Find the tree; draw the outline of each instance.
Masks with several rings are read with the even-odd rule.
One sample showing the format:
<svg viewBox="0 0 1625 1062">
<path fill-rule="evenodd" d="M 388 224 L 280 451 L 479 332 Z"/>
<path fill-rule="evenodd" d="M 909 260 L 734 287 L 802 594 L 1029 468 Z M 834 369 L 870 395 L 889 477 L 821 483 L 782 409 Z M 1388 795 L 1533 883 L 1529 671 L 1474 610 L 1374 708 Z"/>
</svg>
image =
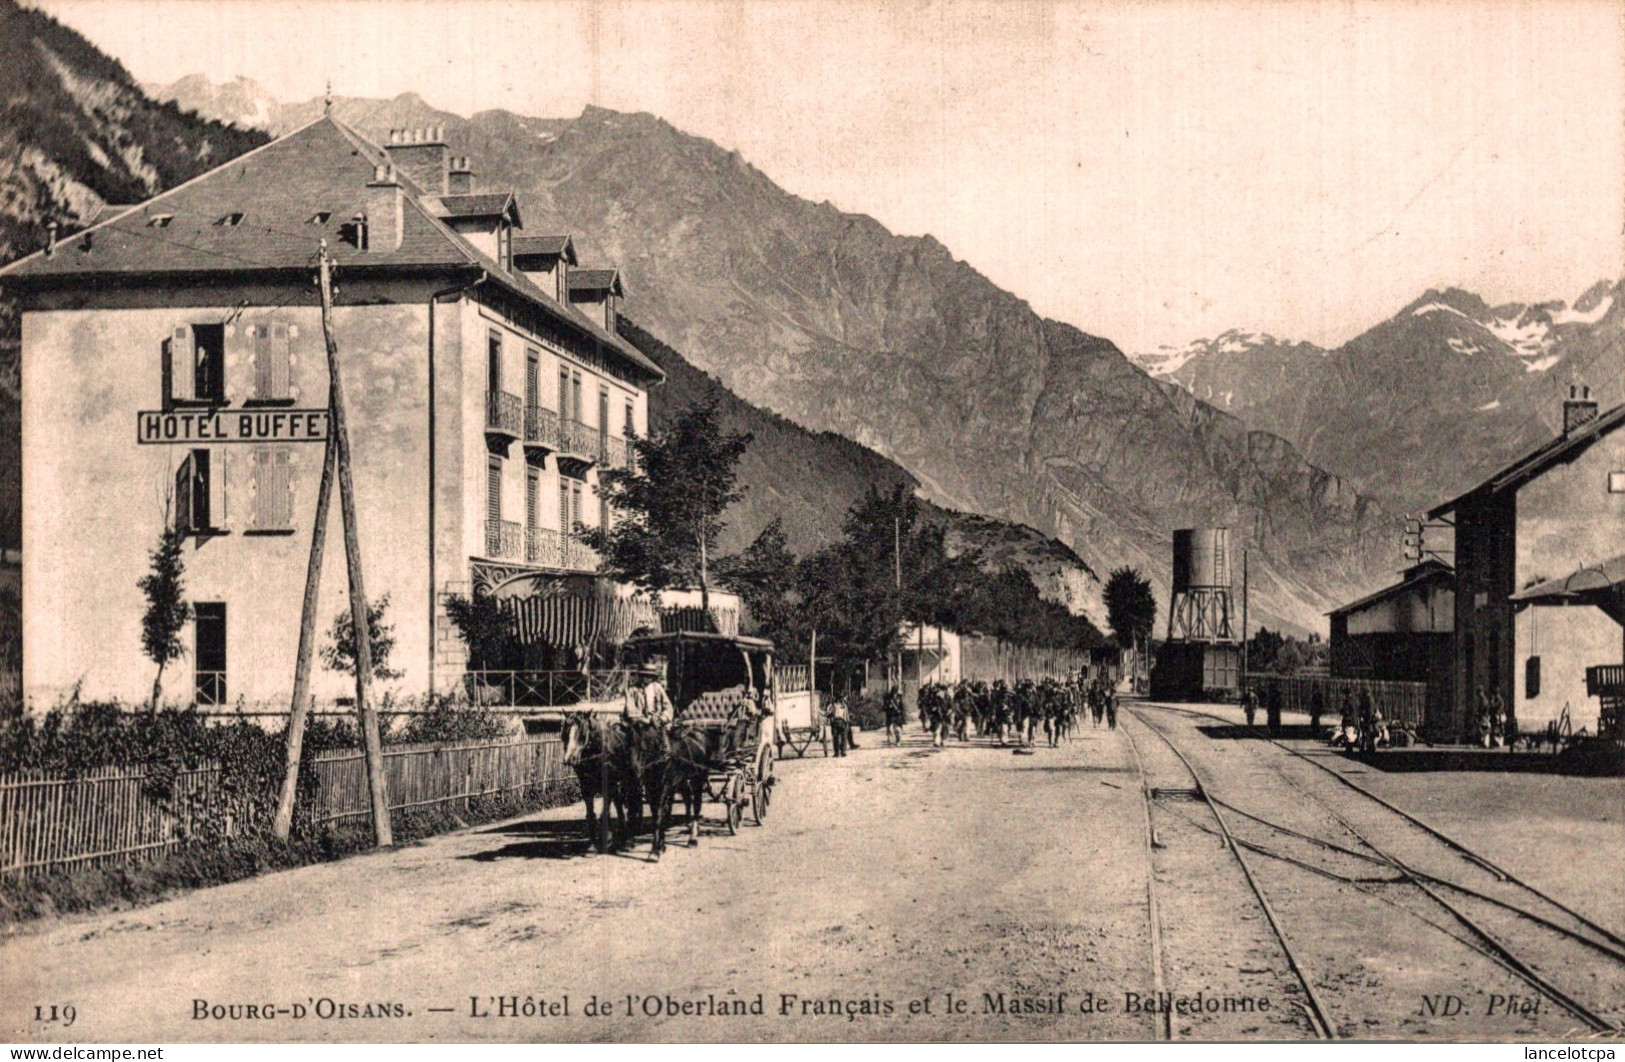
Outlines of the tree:
<svg viewBox="0 0 1625 1062">
<path fill-rule="evenodd" d="M 578 532 L 580 538 L 603 557 L 603 568 L 654 594 L 674 586 L 699 586 L 702 610 L 709 614 L 709 556 L 725 525 L 721 514 L 745 493 L 737 484 L 737 463 L 752 440 L 750 434 L 724 431 L 720 423 L 717 394 L 696 402 L 647 437 L 629 440 L 636 459 L 628 467 L 600 472 L 600 495 L 616 515 L 612 529 L 591 528 Z"/>
<path fill-rule="evenodd" d="M 513 619 L 490 595 L 476 592 L 471 598 L 453 594 L 446 601 L 446 613 L 465 644 L 471 670 L 503 670 L 510 659 L 516 644 Z"/>
<path fill-rule="evenodd" d="M 388 661 L 395 644 L 392 624 L 384 622 L 391 598 L 387 593 L 367 607 L 367 622 L 370 645 L 373 677 L 380 680 L 399 679 L 404 672 L 388 667 Z M 335 615 L 328 634 L 328 642 L 320 650 L 324 665 L 328 669 L 354 677 L 356 670 L 356 647 L 355 630 L 351 609 L 345 608 Z"/>
<path fill-rule="evenodd" d="M 142 646 L 145 654 L 157 664 L 150 706 L 156 712 L 161 696 L 163 671 L 168 663 L 181 657 L 186 652 L 180 636 L 192 614 L 191 606 L 184 598 L 184 568 L 183 549 L 188 534 L 181 528 L 170 524 L 161 534 L 158 545 L 150 554 L 151 570 L 136 583 L 148 601 L 142 622 Z"/>
<path fill-rule="evenodd" d="M 1124 566 L 1110 572 L 1104 591 L 1108 622 L 1120 646 L 1130 648 L 1150 639 L 1155 624 L 1156 603 L 1150 582 L 1138 569 Z"/>
<path fill-rule="evenodd" d="M 796 584 L 797 559 L 789 550 L 781 519 L 775 517 L 744 551 L 718 560 L 716 568 L 719 576 L 726 585 L 739 594 L 754 621 L 756 632 L 788 645 L 794 641 L 800 625 L 797 621 L 800 600 Z"/>
</svg>

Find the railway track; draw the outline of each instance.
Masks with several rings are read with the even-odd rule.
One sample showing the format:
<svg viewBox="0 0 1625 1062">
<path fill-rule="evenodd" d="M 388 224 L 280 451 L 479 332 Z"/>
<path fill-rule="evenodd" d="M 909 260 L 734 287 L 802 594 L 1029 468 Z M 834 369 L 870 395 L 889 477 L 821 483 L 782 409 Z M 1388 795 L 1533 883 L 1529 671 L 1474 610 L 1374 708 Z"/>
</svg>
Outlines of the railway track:
<svg viewBox="0 0 1625 1062">
<path fill-rule="evenodd" d="M 1289 897 L 1289 921 L 1329 911 L 1368 930 L 1372 941 L 1398 944 L 1386 960 L 1370 962 L 1383 972 L 1364 992 L 1358 982 L 1370 956 L 1339 972 L 1328 947 L 1312 962 L 1327 973 L 1338 973 L 1331 995 L 1340 1028 L 1359 1036 L 1369 1022 L 1369 995 L 1385 999 L 1388 1017 L 1374 1034 L 1387 1033 L 1395 1004 L 1404 1002 L 1400 985 L 1413 987 L 1413 1012 L 1400 1019 L 1398 1035 L 1479 1035 L 1486 1028 L 1457 1025 L 1463 1013 L 1489 1020 L 1498 1034 L 1569 1032 L 1618 1034 L 1625 996 L 1625 948 L 1617 934 L 1495 865 L 1488 859 L 1291 747 L 1268 741 L 1208 742 L 1210 783 L 1218 758 L 1227 756 L 1225 792 L 1213 791 L 1163 728 L 1177 719 L 1207 719 L 1234 726 L 1221 717 L 1181 708 L 1142 706 L 1129 713 L 1181 758 L 1222 824 L 1215 835 L 1263 864 L 1266 891 Z M 1266 815 L 1248 790 L 1280 780 L 1303 799 Z M 1145 716 L 1164 712 L 1160 726 Z"/>
<path fill-rule="evenodd" d="M 1206 855 L 1189 843 L 1189 830 L 1176 821 L 1159 822 L 1154 810 L 1170 799 L 1182 799 L 1204 806 L 1239 870 L 1252 901 L 1269 928 L 1268 936 L 1255 931 L 1239 942 L 1247 964 L 1218 960 L 1221 953 L 1199 943 L 1223 917 L 1235 917 L 1235 909 L 1223 903 L 1216 912 L 1191 911 L 1184 918 L 1192 943 L 1180 961 L 1179 982 L 1203 992 L 1218 990 L 1221 1009 L 1211 1016 L 1204 1011 L 1179 1014 L 1181 1030 L 1188 1034 L 1202 1033 L 1215 1039 L 1262 1032 L 1265 1022 L 1255 1020 L 1259 1000 L 1289 1001 L 1297 1010 L 1278 1009 L 1271 1032 L 1278 1035 L 1291 1026 L 1324 1040 L 1337 1038 L 1315 988 L 1241 847 L 1233 841 L 1225 815 L 1206 791 L 1193 766 L 1167 737 L 1140 719 L 1146 729 L 1160 738 L 1194 786 L 1157 786 L 1152 781 L 1170 781 L 1167 763 L 1153 773 L 1128 727 L 1124 731 L 1141 777 L 1145 796 L 1148 899 L 1153 975 L 1158 999 L 1199 998 L 1169 990 L 1163 907 L 1158 898 L 1159 871 L 1170 876 L 1199 872 Z M 1159 1038 L 1174 1040 L 1176 1007 L 1169 1005 L 1154 1012 Z M 1239 1007 L 1249 1000 L 1253 1009 L 1241 1009 L 1242 1019 L 1234 1020 L 1233 1000 Z M 1205 888 L 1197 892 L 1210 896 L 1218 890 Z M 1185 834 L 1177 840 L 1165 834 L 1170 832 Z M 1198 831 L 1205 830 L 1201 823 L 1188 823 Z M 1195 854 L 1197 863 L 1180 858 Z"/>
</svg>

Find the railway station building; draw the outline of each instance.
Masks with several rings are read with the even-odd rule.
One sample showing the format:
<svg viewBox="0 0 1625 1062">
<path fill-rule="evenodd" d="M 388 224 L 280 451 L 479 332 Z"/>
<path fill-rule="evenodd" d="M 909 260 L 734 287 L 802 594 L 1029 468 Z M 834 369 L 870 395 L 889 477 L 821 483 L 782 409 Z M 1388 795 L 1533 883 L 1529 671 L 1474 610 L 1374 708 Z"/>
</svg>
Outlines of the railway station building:
<svg viewBox="0 0 1625 1062">
<path fill-rule="evenodd" d="M 598 564 L 572 531 L 614 520 L 596 493 L 600 471 L 628 462 L 627 439 L 648 429 L 648 391 L 664 373 L 615 331 L 623 277 L 608 269 L 571 282 L 577 256 L 570 236 L 533 230 L 511 191 L 477 191 L 469 159 L 453 156 L 439 130 L 396 130 L 380 145 L 328 115 L 0 271 L 0 285 L 22 308 L 24 503 L 24 695 L 41 708 L 77 689 L 82 697 L 145 701 L 156 666 L 142 654 L 143 577 L 166 523 L 186 531 L 184 592 L 195 611 L 183 659 L 165 669 L 166 700 L 287 707 L 328 419 L 328 379 L 316 268 L 323 241 L 335 266 L 333 333 L 344 382 L 366 588 L 373 602 L 388 596 L 401 694 L 443 690 L 462 676 L 465 650 L 444 609 L 446 597 L 522 581 L 578 585 Z M 348 604 L 338 504 L 332 507 L 317 623 L 323 633 Z M 350 681 L 316 664 L 312 691 L 319 697 L 342 696 Z M 530 609 L 532 626 L 562 622 L 544 609 Z"/>
<path fill-rule="evenodd" d="M 1429 520 L 1453 522 L 1456 576 L 1451 709 L 1444 732 L 1466 740 L 1474 728 L 1480 691 L 1498 693 L 1520 732 L 1538 730 L 1568 712 L 1572 727 L 1597 733 L 1598 705 L 1587 685 L 1587 669 L 1621 663 L 1621 624 L 1582 594 L 1521 594 L 1554 580 L 1565 580 L 1618 555 L 1625 524 L 1625 405 L 1602 411 L 1589 398 L 1572 396 L 1564 405 L 1562 434 L 1503 468 L 1472 489 L 1431 509 Z"/>
</svg>

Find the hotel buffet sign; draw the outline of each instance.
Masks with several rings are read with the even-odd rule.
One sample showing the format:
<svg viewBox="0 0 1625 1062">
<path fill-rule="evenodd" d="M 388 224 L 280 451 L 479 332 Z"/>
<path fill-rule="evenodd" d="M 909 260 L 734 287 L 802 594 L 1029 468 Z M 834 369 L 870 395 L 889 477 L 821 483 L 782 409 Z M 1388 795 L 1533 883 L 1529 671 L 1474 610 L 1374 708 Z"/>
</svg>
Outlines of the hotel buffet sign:
<svg viewBox="0 0 1625 1062">
<path fill-rule="evenodd" d="M 325 441 L 328 435 L 329 414 L 327 409 L 223 410 L 197 409 L 198 410 L 144 411 L 137 413 L 137 440 L 139 444 L 215 443 L 284 443 Z"/>
</svg>

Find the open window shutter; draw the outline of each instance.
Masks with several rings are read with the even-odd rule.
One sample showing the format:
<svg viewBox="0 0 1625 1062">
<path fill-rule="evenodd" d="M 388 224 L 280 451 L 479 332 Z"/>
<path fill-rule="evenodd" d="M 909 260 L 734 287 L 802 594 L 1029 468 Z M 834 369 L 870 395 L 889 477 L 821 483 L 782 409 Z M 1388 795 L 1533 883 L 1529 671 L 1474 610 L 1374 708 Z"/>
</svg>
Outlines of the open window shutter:
<svg viewBox="0 0 1625 1062">
<path fill-rule="evenodd" d="M 293 397 L 291 391 L 290 338 L 288 325 L 281 323 L 275 323 L 270 326 L 270 354 L 272 362 L 271 383 L 274 393 L 274 397 L 285 398 Z"/>
<path fill-rule="evenodd" d="M 254 395 L 255 378 L 254 367 L 255 344 L 253 334 L 258 328 L 237 324 L 224 325 L 224 363 L 225 397 L 228 402 L 237 403 Z"/>
<path fill-rule="evenodd" d="M 305 456 L 306 448 L 296 447 L 288 453 L 287 512 L 287 527 L 293 528 L 297 511 L 296 504 L 299 494 L 300 482 L 306 466 Z"/>
<path fill-rule="evenodd" d="M 211 527 L 226 530 L 234 529 L 235 521 L 231 506 L 234 499 L 231 481 L 234 463 L 230 458 L 230 448 L 222 448 L 210 452 L 210 475 L 208 481 Z"/>
<path fill-rule="evenodd" d="M 265 505 L 262 490 L 265 480 L 263 473 L 266 451 L 257 448 L 249 452 L 247 466 L 244 472 L 242 488 L 242 505 L 247 513 L 247 529 L 252 530 L 263 530 L 269 527 L 265 520 Z"/>
<path fill-rule="evenodd" d="M 249 353 L 252 385 L 250 396 L 255 399 L 264 399 L 276 397 L 272 387 L 272 359 L 269 352 L 269 339 L 268 330 L 263 326 L 252 325 L 245 328 L 251 340 Z"/>
<path fill-rule="evenodd" d="M 182 325 L 174 329 L 169 340 L 167 372 L 170 388 L 168 396 L 171 400 L 192 400 L 195 396 L 195 361 L 193 338 L 190 326 Z"/>
<path fill-rule="evenodd" d="M 192 500 L 193 484 L 192 456 L 189 451 L 177 469 L 175 475 L 174 506 L 174 521 L 177 528 L 187 531 L 194 529 Z"/>
</svg>

